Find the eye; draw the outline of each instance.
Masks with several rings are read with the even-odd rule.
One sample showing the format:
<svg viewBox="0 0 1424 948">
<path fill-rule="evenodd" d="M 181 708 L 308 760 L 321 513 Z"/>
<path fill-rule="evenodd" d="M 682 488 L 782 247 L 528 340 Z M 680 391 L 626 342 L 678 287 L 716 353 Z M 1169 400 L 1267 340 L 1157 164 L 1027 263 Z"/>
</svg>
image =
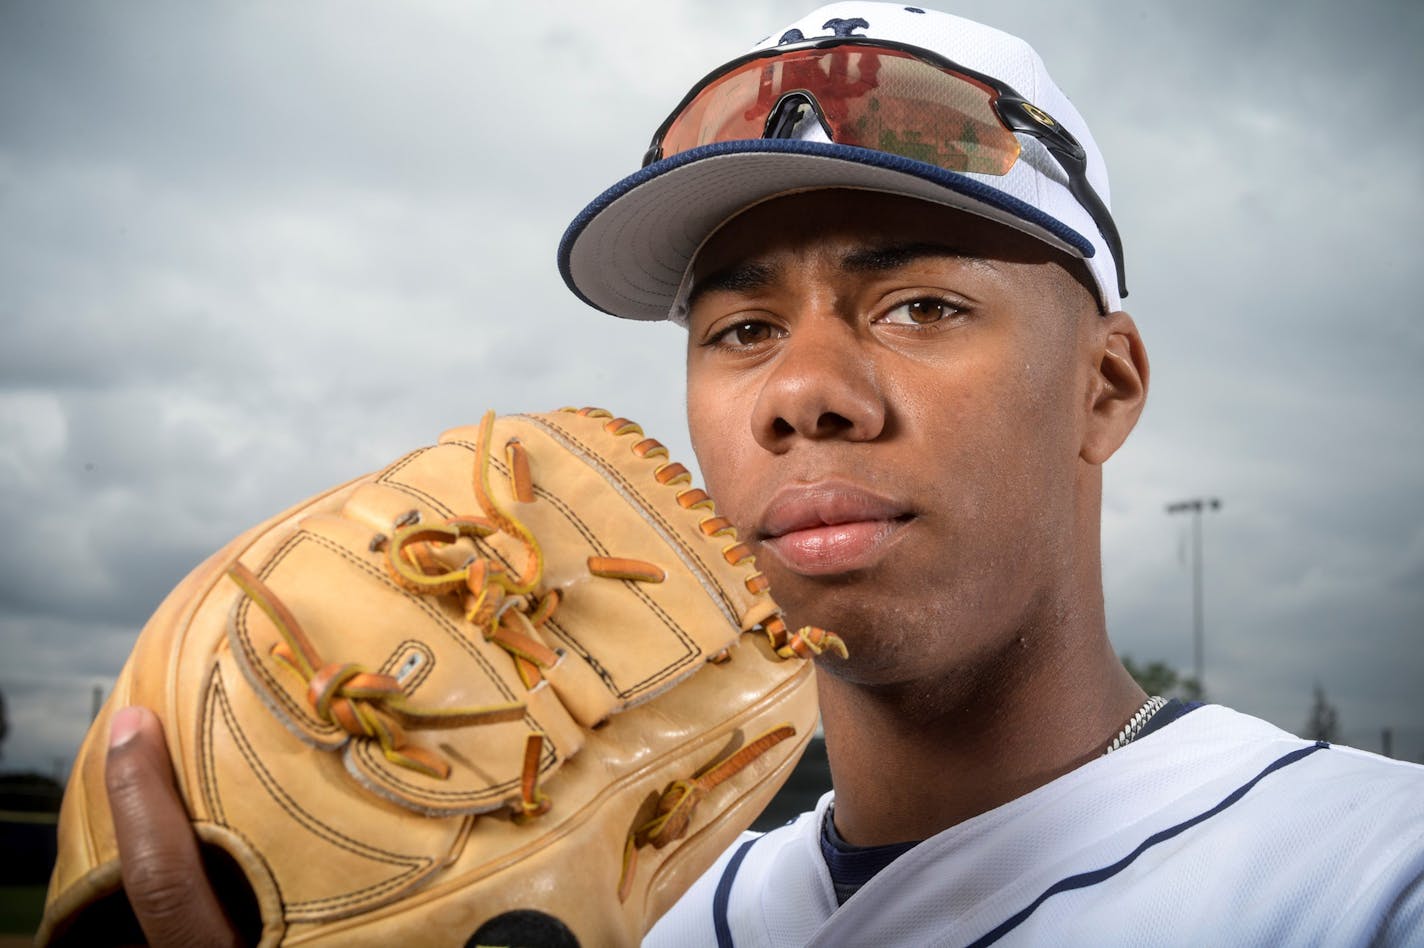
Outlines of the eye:
<svg viewBox="0 0 1424 948">
<path fill-rule="evenodd" d="M 891 309 L 876 321 L 884 324 L 914 326 L 930 326 L 953 318 L 963 312 L 960 306 L 947 300 L 935 297 L 925 297 L 911 300 Z"/>
<path fill-rule="evenodd" d="M 767 342 L 779 335 L 779 330 L 767 323 L 758 321 L 744 321 L 733 324 L 718 332 L 708 339 L 706 345 L 734 348 L 751 348 Z"/>
</svg>

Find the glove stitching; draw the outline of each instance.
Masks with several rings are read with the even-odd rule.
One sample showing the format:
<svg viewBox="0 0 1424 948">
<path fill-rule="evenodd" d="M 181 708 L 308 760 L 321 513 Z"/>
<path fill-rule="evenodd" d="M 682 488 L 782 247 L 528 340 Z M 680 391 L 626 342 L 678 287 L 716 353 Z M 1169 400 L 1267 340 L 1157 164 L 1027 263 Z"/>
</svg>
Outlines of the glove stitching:
<svg viewBox="0 0 1424 948">
<path fill-rule="evenodd" d="M 415 872 L 434 863 L 431 858 L 393 852 L 357 840 L 318 819 L 299 805 L 286 793 L 262 764 L 260 757 L 255 754 L 230 705 L 225 685 L 219 671 L 212 687 L 214 697 L 213 706 L 230 731 L 235 746 L 268 794 L 295 820 L 330 843 L 354 854 L 379 862 L 406 868 L 408 872 Z"/>
<path fill-rule="evenodd" d="M 530 419 L 529 420 L 559 435 L 571 445 L 577 448 L 580 459 L 602 474 L 616 489 L 631 501 L 636 501 L 631 506 L 640 513 L 657 529 L 665 543 L 675 551 L 710 594 L 714 594 L 729 622 L 741 630 L 741 611 L 730 597 L 717 577 L 716 569 L 703 557 L 701 552 L 685 542 L 674 523 L 667 519 L 641 488 L 603 460 L 599 452 L 576 434 L 551 419 Z"/>
<path fill-rule="evenodd" d="M 462 625 L 450 621 L 444 613 L 422 597 L 411 595 L 388 577 L 384 571 L 353 555 L 343 547 L 324 537 L 301 529 L 278 549 L 259 577 L 266 583 L 280 564 L 303 542 L 310 541 L 338 556 L 389 588 L 398 591 L 443 629 L 481 668 L 503 698 L 511 702 L 519 700 L 517 694 L 509 688 L 484 653 L 469 640 Z M 266 685 L 266 691 L 287 710 L 291 718 L 311 731 L 317 732 L 316 736 L 297 730 L 297 736 L 321 749 L 330 750 L 335 748 L 318 740 L 322 736 L 332 736 L 345 733 L 342 729 L 311 714 L 306 705 L 293 698 L 286 686 L 273 675 L 267 663 L 254 652 L 251 633 L 240 632 L 228 638 L 238 638 L 246 668 Z M 244 626 L 251 601 L 244 596 L 238 602 L 234 621 Z"/>
<path fill-rule="evenodd" d="M 600 676 L 613 694 L 621 699 L 646 687 L 652 682 L 660 682 L 669 675 L 677 673 L 689 665 L 697 665 L 702 651 L 688 632 L 679 625 L 636 583 L 625 583 L 650 611 L 657 615 L 666 627 L 687 650 L 674 664 L 650 675 L 642 681 L 629 685 L 620 685 L 614 682 L 611 675 L 594 659 L 585 646 L 574 637 L 558 622 L 557 614 L 545 623 L 545 627 L 553 629 L 583 658 L 596 666 Z M 557 496 L 536 487 L 536 496 L 548 501 L 587 540 L 598 555 L 608 555 L 609 550 L 569 505 Z"/>
<path fill-rule="evenodd" d="M 363 738 L 352 741 L 345 731 L 311 715 L 304 704 L 297 704 L 288 728 L 305 742 L 329 752 L 345 748 L 347 753 L 356 754 L 387 783 L 433 804 L 453 802 L 464 804 L 487 800 L 495 790 L 506 792 L 516 785 L 512 782 L 488 785 L 482 789 L 443 790 L 409 782 L 398 771 L 389 768 L 383 757 L 377 761 L 371 753 L 370 741 Z M 400 588 L 386 574 L 325 537 L 303 530 L 292 537 L 278 552 L 264 571 L 267 579 L 301 542 L 309 541 L 338 556 L 388 587 L 399 591 L 409 601 L 414 603 L 450 635 L 484 672 L 487 678 L 507 701 L 514 702 L 519 700 L 483 653 L 466 636 L 462 624 L 452 622 L 433 604 Z M 265 663 L 259 662 L 252 670 L 267 684 L 269 693 L 286 707 L 292 710 L 294 700 L 284 684 L 276 680 Z M 321 743 L 311 735 L 298 729 L 297 722 L 304 722 L 314 730 L 344 736 L 337 745 Z M 238 634 L 245 657 L 253 655 L 251 633 Z M 244 618 L 252 600 L 244 596 L 236 606 Z M 527 709 L 522 719 L 532 730 L 541 730 Z M 377 791 L 389 797 L 390 789 Z M 497 803 L 487 808 L 497 808 Z"/>
</svg>

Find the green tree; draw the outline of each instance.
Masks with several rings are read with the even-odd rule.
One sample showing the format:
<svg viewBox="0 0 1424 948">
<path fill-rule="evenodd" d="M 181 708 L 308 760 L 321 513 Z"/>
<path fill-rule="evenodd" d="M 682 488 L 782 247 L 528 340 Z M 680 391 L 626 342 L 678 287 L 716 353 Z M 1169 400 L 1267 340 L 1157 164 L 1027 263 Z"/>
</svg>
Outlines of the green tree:
<svg viewBox="0 0 1424 948">
<path fill-rule="evenodd" d="M 1138 684 L 1150 695 L 1160 695 L 1164 697 L 1177 697 L 1186 700 L 1202 700 L 1203 694 L 1200 685 L 1194 677 L 1182 675 L 1162 661 L 1153 661 L 1143 666 L 1137 665 L 1129 655 L 1122 655 L 1121 660 L 1125 668 Z"/>
<path fill-rule="evenodd" d="M 1338 709 L 1327 699 L 1323 685 L 1317 681 L 1314 688 L 1314 700 L 1306 726 L 1304 736 L 1310 739 L 1333 743 L 1337 742 L 1339 733 Z"/>
</svg>

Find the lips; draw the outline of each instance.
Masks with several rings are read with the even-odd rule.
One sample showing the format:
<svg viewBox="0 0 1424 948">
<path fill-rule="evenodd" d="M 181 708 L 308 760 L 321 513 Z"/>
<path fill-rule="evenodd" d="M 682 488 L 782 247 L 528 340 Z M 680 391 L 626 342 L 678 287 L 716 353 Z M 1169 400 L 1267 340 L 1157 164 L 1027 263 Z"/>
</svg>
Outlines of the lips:
<svg viewBox="0 0 1424 948">
<path fill-rule="evenodd" d="M 787 487 L 777 492 L 767 506 L 758 525 L 757 534 L 763 546 L 794 572 L 806 575 L 826 575 L 866 568 L 873 565 L 915 515 L 908 505 L 849 484 L 837 482 L 824 482 L 816 484 Z"/>
</svg>

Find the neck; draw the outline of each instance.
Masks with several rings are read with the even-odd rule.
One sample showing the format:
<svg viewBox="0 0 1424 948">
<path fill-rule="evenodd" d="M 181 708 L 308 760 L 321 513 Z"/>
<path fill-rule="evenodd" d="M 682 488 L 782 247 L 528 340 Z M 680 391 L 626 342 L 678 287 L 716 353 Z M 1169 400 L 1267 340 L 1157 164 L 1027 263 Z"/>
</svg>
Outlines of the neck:
<svg viewBox="0 0 1424 948">
<path fill-rule="evenodd" d="M 855 845 L 875 845 L 922 839 L 1017 798 L 1099 756 L 1146 695 L 1127 674 L 1108 643 L 1099 608 L 1081 629 L 1014 636 L 1004 653 L 931 679 L 874 687 L 822 673 L 818 678 L 826 743 L 836 794 L 836 825 L 843 838 Z"/>
</svg>

